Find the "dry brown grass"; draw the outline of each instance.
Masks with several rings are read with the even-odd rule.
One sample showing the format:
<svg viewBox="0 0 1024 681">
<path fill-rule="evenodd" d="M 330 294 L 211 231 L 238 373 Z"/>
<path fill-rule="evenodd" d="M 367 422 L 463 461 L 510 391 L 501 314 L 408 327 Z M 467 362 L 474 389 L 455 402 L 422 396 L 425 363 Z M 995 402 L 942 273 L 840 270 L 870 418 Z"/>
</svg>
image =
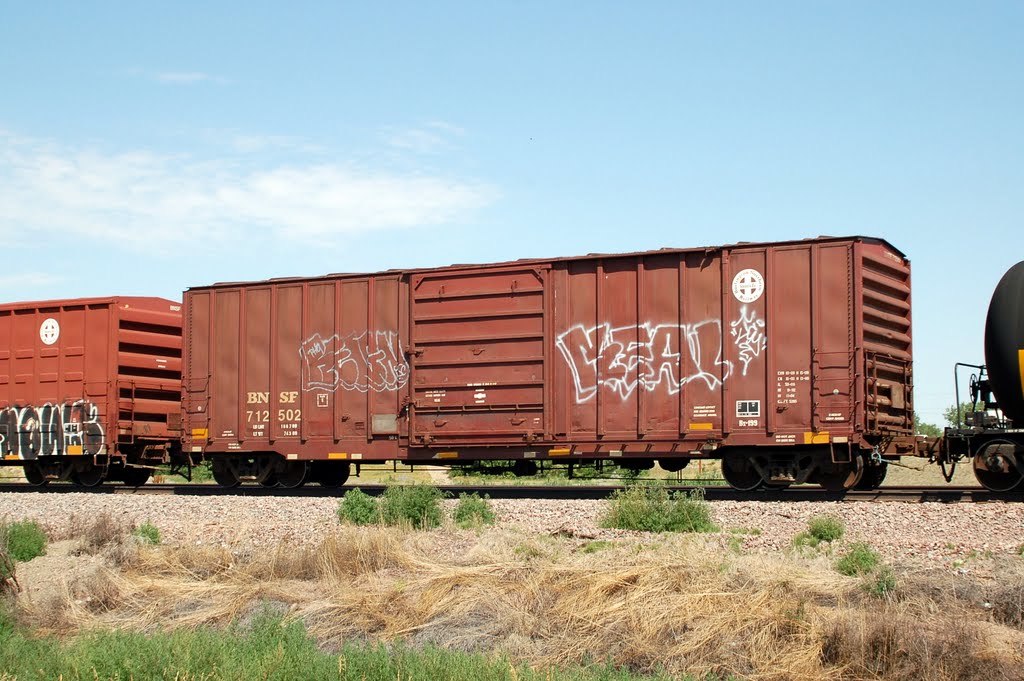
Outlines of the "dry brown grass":
<svg viewBox="0 0 1024 681">
<path fill-rule="evenodd" d="M 108 512 L 104 512 L 97 515 L 85 517 L 71 516 L 69 524 L 68 536 L 80 540 L 79 552 L 90 555 L 98 553 L 105 549 L 124 544 L 131 530 L 131 526 L 125 522 L 118 519 Z"/>
<path fill-rule="evenodd" d="M 46 613 L 27 613 L 37 626 L 63 631 L 100 625 L 148 630 L 225 623 L 244 618 L 263 602 L 304 620 L 310 632 L 331 649 L 344 640 L 408 640 L 412 645 L 429 643 L 452 649 L 499 652 L 543 666 L 603 659 L 638 671 L 662 668 L 677 673 L 733 675 L 761 679 L 973 679 L 1020 678 L 1023 636 L 1009 617 L 996 617 L 964 593 L 938 585 L 907 589 L 884 601 L 869 596 L 859 580 L 838 576 L 824 559 L 726 554 L 713 538 L 662 538 L 654 545 L 630 539 L 597 554 L 579 552 L 582 543 L 567 539 L 538 540 L 498 530 L 483 533 L 455 557 L 444 557 L 435 546 L 440 533 L 409 533 L 390 529 L 343 527 L 316 549 L 282 546 L 273 551 L 240 553 L 211 547 L 130 547 L 127 557 L 78 579 Z"/>
</svg>

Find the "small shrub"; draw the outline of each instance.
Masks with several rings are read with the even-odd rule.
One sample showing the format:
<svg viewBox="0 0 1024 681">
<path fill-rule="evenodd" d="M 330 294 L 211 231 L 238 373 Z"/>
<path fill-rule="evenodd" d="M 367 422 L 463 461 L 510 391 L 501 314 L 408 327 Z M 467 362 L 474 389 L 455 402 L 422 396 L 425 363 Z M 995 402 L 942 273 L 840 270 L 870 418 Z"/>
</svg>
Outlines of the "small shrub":
<svg viewBox="0 0 1024 681">
<path fill-rule="evenodd" d="M 892 571 L 888 566 L 882 565 L 874 575 L 872 580 L 865 585 L 866 590 L 872 595 L 881 598 L 895 592 L 897 586 L 895 576 Z"/>
<path fill-rule="evenodd" d="M 678 532 L 714 532 L 718 529 L 712 521 L 710 505 L 705 501 L 703 490 L 698 489 L 692 492 L 672 495 L 672 503 L 670 509 L 669 526 L 665 529 Z"/>
<path fill-rule="evenodd" d="M 838 518 L 831 516 L 824 515 L 812 517 L 808 522 L 808 530 L 809 534 L 820 542 L 833 542 L 841 539 L 845 531 L 844 523 Z"/>
<path fill-rule="evenodd" d="M 430 529 L 439 526 L 442 520 L 442 513 L 440 505 L 443 494 L 437 487 L 423 484 L 388 486 L 381 501 L 381 516 L 387 525 L 402 525 L 409 524 L 416 529 Z"/>
<path fill-rule="evenodd" d="M 457 525 L 462 528 L 477 527 L 494 524 L 496 517 L 490 503 L 490 498 L 487 494 L 482 498 L 476 493 L 468 494 L 462 493 L 452 515 Z"/>
<path fill-rule="evenodd" d="M 132 530 L 131 535 L 135 537 L 142 543 L 157 545 L 161 543 L 161 537 L 159 529 L 153 524 L 146 522 Z"/>
<path fill-rule="evenodd" d="M 836 567 L 837 571 L 846 576 L 856 576 L 869 574 L 881 564 L 881 556 L 867 543 L 857 542 L 852 544 L 837 562 Z"/>
<path fill-rule="evenodd" d="M 354 488 L 346 492 L 339 505 L 338 510 L 339 521 L 359 525 L 368 525 L 380 521 L 380 516 L 377 501 L 358 488 Z"/>
<path fill-rule="evenodd" d="M 36 521 L 27 520 L 13 523 L 0 527 L 0 538 L 9 557 L 14 560 L 24 562 L 46 553 L 47 538 L 45 533 Z"/>
<path fill-rule="evenodd" d="M 816 548 L 823 542 L 833 542 L 838 540 L 845 534 L 845 528 L 841 520 L 832 516 L 814 516 L 808 522 L 808 530 L 797 534 L 793 540 L 793 546 L 797 548 L 811 547 Z"/>
<path fill-rule="evenodd" d="M 702 491 L 670 495 L 665 489 L 658 487 L 646 487 L 636 486 L 613 494 L 610 506 L 601 524 L 606 527 L 654 532 L 674 531 L 679 532 L 711 532 L 717 529 L 711 520 L 710 507 L 704 499 Z"/>
</svg>

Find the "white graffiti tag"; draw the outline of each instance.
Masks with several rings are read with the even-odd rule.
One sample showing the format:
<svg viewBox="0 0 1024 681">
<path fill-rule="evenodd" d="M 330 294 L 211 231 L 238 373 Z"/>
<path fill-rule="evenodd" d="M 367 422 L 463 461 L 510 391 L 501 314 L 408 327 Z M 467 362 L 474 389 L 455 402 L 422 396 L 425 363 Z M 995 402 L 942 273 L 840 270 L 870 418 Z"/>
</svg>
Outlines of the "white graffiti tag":
<svg viewBox="0 0 1024 681">
<path fill-rule="evenodd" d="M 582 403 L 592 399 L 601 385 L 610 388 L 625 400 L 639 387 L 651 392 L 662 386 L 670 394 L 676 394 L 689 382 L 702 380 L 713 390 L 732 373 L 732 363 L 722 359 L 722 326 L 719 320 L 708 320 L 697 324 L 679 325 L 645 323 L 641 325 L 612 328 L 608 323 L 593 327 L 575 326 L 558 336 L 556 343 L 571 371 L 575 385 L 577 402 Z M 685 345 L 694 370 L 682 376 L 681 343 Z"/>
<path fill-rule="evenodd" d="M 43 456 L 59 456 L 69 454 L 96 455 L 105 453 L 105 435 L 100 420 L 99 408 L 93 403 L 80 400 L 69 404 L 55 404 L 47 403 L 40 406 L 9 407 L 0 410 L 0 456 L 15 456 L 21 459 L 33 459 Z"/>
<path fill-rule="evenodd" d="M 342 335 L 335 334 L 325 339 L 318 332 L 302 343 L 299 350 L 303 363 L 303 390 L 333 390 L 340 386 L 344 390 L 384 392 L 397 390 L 405 386 L 409 377 L 409 367 L 402 357 L 397 331 L 375 331 Z"/>
<path fill-rule="evenodd" d="M 767 340 L 764 332 L 765 321 L 758 318 L 755 310 L 749 310 L 745 304 L 740 310 L 740 317 L 731 323 L 731 334 L 734 338 L 734 342 L 739 350 L 739 358 L 742 363 L 742 374 L 746 376 L 749 364 L 755 357 L 759 357 L 762 351 L 766 348 Z"/>
</svg>

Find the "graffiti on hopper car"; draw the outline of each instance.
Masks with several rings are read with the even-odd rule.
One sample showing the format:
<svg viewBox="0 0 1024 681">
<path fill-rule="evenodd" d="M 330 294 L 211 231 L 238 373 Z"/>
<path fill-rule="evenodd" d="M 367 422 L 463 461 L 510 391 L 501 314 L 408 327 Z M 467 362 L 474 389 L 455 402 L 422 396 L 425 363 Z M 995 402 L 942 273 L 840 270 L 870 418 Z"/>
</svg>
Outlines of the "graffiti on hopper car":
<svg viewBox="0 0 1024 681">
<path fill-rule="evenodd" d="M 382 392 L 399 390 L 407 384 L 409 377 L 409 367 L 402 354 L 397 331 L 373 331 L 343 335 L 335 334 L 326 338 L 317 333 L 304 341 L 299 350 L 302 360 L 303 390 L 334 390 L 340 387 L 345 390 Z"/>
<path fill-rule="evenodd" d="M 661 389 L 672 395 L 681 391 L 686 384 L 702 380 L 710 390 L 716 389 L 733 374 L 733 362 L 723 358 L 723 328 L 720 320 L 711 319 L 692 324 L 661 324 L 649 322 L 613 328 L 609 323 L 588 327 L 577 324 L 557 337 L 556 344 L 567 364 L 573 377 L 577 403 L 587 402 L 595 396 L 600 386 L 610 389 L 622 399 L 627 399 L 639 388 L 651 392 Z M 752 360 L 761 355 L 767 344 L 764 322 L 744 305 L 738 319 L 730 324 L 730 333 L 739 352 L 743 376 Z"/>
<path fill-rule="evenodd" d="M 105 449 L 105 433 L 100 421 L 99 408 L 93 403 L 80 400 L 71 403 L 18 406 L 0 409 L 0 454 L 4 457 L 13 456 L 22 459 L 34 459 L 41 456 L 84 455 L 94 455 L 103 454 Z"/>
</svg>

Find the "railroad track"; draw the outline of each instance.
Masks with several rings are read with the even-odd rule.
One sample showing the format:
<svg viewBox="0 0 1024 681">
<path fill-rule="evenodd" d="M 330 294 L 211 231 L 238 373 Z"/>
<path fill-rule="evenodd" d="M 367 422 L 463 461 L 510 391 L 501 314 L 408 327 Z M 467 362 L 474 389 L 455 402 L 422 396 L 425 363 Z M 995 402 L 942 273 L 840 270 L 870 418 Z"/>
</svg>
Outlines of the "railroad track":
<svg viewBox="0 0 1024 681">
<path fill-rule="evenodd" d="M 867 501 L 915 503 L 930 502 L 956 503 L 967 502 L 1024 501 L 1024 493 L 997 494 L 979 487 L 885 487 L 869 491 L 830 492 L 815 486 L 804 486 L 782 490 L 740 491 L 725 487 L 666 486 L 666 490 L 686 492 L 701 488 L 708 501 Z M 129 494 L 158 494 L 188 496 L 209 496 L 214 495 L 280 497 L 339 497 L 356 486 L 369 495 L 379 495 L 387 488 L 383 484 L 350 484 L 340 489 L 330 489 L 313 485 L 295 489 L 266 488 L 255 485 L 243 485 L 229 490 L 213 484 L 148 484 L 137 487 L 121 485 L 104 485 L 93 488 L 85 488 L 71 484 L 51 484 L 44 487 L 37 487 L 22 483 L 0 483 L 0 492 L 53 494 L 68 493 Z M 605 485 L 581 486 L 484 485 L 443 485 L 438 488 L 453 498 L 463 493 L 487 494 L 494 499 L 604 499 L 626 487 Z"/>
</svg>

